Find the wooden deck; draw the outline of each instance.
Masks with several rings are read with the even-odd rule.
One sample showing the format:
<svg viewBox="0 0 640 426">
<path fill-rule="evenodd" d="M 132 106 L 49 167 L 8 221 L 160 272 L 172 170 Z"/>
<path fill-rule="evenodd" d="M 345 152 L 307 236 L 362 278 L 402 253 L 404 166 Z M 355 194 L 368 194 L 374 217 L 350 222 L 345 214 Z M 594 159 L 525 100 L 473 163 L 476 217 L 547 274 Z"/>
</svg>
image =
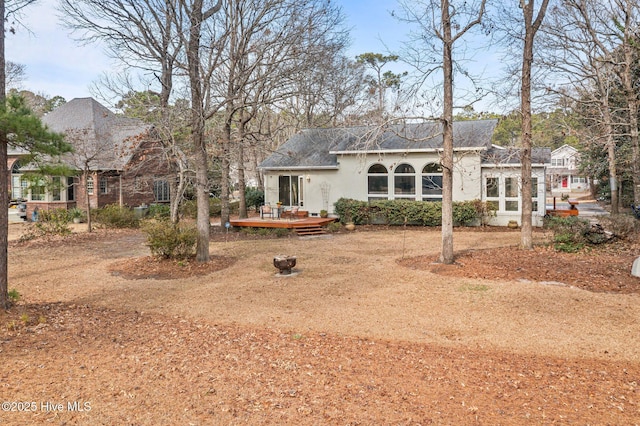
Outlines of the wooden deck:
<svg viewBox="0 0 640 426">
<path fill-rule="evenodd" d="M 295 219 L 262 219 L 258 218 L 238 219 L 232 219 L 228 222 L 234 227 L 245 227 L 268 228 L 284 228 L 289 229 L 302 228 L 306 228 L 310 226 L 325 226 L 328 224 L 337 220 L 337 218 L 335 218 L 305 217 L 307 218 Z"/>
</svg>

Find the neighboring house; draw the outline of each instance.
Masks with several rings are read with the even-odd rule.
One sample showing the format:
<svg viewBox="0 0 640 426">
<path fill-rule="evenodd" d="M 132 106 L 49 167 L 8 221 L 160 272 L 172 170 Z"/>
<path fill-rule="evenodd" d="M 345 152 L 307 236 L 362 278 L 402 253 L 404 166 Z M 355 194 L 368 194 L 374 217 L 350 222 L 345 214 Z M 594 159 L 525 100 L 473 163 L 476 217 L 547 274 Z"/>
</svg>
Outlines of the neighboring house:
<svg viewBox="0 0 640 426">
<path fill-rule="evenodd" d="M 586 178 L 578 174 L 578 168 L 580 159 L 580 155 L 577 149 L 566 144 L 551 152 L 551 163 L 547 170 L 547 177 L 550 193 L 569 193 L 573 191 L 583 192 L 589 189 L 589 183 Z"/>
<path fill-rule="evenodd" d="M 382 132 L 368 126 L 339 129 L 309 129 L 296 134 L 259 165 L 264 175 L 265 201 L 273 205 L 280 201 L 287 207 L 299 206 L 314 216 L 324 209 L 332 213 L 334 203 L 341 197 L 362 200 L 404 199 L 422 201 L 442 201 L 442 169 L 440 165 L 443 141 L 440 123 L 430 123 L 393 125 Z M 503 226 L 513 219 L 519 223 L 521 218 L 520 163 L 518 150 L 501 148 L 491 144 L 492 134 L 497 124 L 496 120 L 454 122 L 454 160 L 453 201 L 480 200 L 488 202 L 496 208 L 496 214 L 489 219 L 489 224 Z M 534 206 L 533 225 L 541 226 L 545 210 L 545 167 L 550 161 L 549 149 L 534 149 L 532 170 Z"/>
<path fill-rule="evenodd" d="M 155 138 L 152 126 L 135 119 L 118 116 L 91 98 L 76 98 L 62 105 L 43 117 L 42 121 L 50 130 L 65 134 L 65 140 L 74 147 L 74 153 L 62 156 L 59 160 L 78 172 L 72 177 L 51 176 L 39 185 L 28 182 L 22 178 L 24 173 L 34 170 L 34 165 L 20 163 L 20 152 L 10 152 L 9 158 L 12 176 L 10 192 L 13 199 L 27 199 L 27 215 L 29 219 L 34 209 L 67 208 L 76 206 L 85 209 L 88 195 L 91 208 L 97 208 L 114 203 L 129 206 L 169 202 L 169 184 L 171 175 L 159 141 Z M 85 180 L 83 172 L 86 168 L 88 172 Z"/>
</svg>

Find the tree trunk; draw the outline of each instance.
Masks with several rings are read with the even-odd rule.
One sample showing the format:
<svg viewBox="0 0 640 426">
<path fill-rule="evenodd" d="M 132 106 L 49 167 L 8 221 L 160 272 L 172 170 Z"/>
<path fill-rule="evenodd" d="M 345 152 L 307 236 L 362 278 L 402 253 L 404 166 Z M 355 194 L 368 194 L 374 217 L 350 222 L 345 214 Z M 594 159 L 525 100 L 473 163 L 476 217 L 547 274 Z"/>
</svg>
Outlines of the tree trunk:
<svg viewBox="0 0 640 426">
<path fill-rule="evenodd" d="M 203 10 L 203 0 L 194 0 L 189 11 L 190 29 L 187 50 L 187 57 L 192 109 L 191 119 L 192 143 L 194 151 L 194 159 L 196 179 L 195 186 L 197 202 L 197 214 L 196 225 L 197 229 L 196 260 L 201 263 L 210 261 L 209 246 L 210 233 L 209 200 L 208 165 L 207 149 L 205 142 L 204 96 L 200 74 L 200 57 L 199 53 L 201 32 L 201 25 L 204 19 Z"/>
<path fill-rule="evenodd" d="M 525 10 L 525 25 L 526 27 L 523 54 L 521 82 L 521 103 L 522 125 L 521 170 L 521 244 L 524 249 L 533 249 L 532 230 L 532 189 L 531 184 L 532 162 L 532 139 L 531 84 L 531 76 L 533 60 L 533 44 L 534 34 L 531 28 L 532 10 Z"/>
<path fill-rule="evenodd" d="M 8 293 L 8 202 L 9 200 L 8 187 L 7 146 L 8 144 L 6 131 L 0 128 L 0 236 L 0 308 L 4 309 L 8 309 L 10 305 Z M 0 44 L 0 107 L 4 108 L 6 101 L 6 92 L 5 85 L 6 81 L 5 66 L 5 26 L 4 22 L 5 18 L 5 0 L 0 0 L 0 37 L 2 37 Z"/>
<path fill-rule="evenodd" d="M 244 130 L 245 124 L 242 119 L 239 124 L 239 128 L 238 153 L 238 183 L 239 205 L 239 219 L 248 218 L 245 192 L 246 188 L 245 170 L 244 163 Z"/>
<path fill-rule="evenodd" d="M 449 14 L 449 0 L 442 0 L 443 51 L 444 95 L 444 103 L 442 123 L 443 129 L 443 149 L 442 158 L 443 180 L 442 203 L 442 226 L 441 235 L 442 241 L 440 261 L 445 264 L 452 264 L 454 260 L 453 235 L 453 141 L 453 70 L 451 20 Z"/>
<path fill-rule="evenodd" d="M 220 186 L 221 192 L 220 196 L 221 206 L 221 227 L 224 227 L 226 223 L 230 220 L 230 190 L 229 186 L 230 176 L 230 160 L 229 158 L 230 154 L 231 126 L 230 118 L 225 124 L 224 133 L 221 150 L 222 154 L 221 159 L 221 182 Z"/>
<path fill-rule="evenodd" d="M 531 185 L 532 161 L 532 134 L 531 111 L 531 80 L 533 61 L 533 51 L 535 35 L 540 27 L 545 15 L 549 0 L 543 0 L 534 22 L 535 0 L 525 1 L 521 0 L 520 5 L 523 11 L 525 31 L 525 36 L 523 49 L 521 94 L 522 132 L 521 175 L 521 244 L 524 249 L 533 249 L 532 226 L 532 189 Z"/>
</svg>

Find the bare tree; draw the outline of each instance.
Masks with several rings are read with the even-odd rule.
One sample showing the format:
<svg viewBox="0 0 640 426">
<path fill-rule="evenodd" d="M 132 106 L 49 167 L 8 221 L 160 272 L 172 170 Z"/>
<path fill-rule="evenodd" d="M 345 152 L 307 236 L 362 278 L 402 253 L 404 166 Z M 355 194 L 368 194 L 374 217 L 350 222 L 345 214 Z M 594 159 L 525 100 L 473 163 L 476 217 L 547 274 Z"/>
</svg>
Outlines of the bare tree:
<svg viewBox="0 0 640 426">
<path fill-rule="evenodd" d="M 285 100 L 298 94 L 297 76 L 311 70 L 319 61 L 313 55 L 321 55 L 330 61 L 340 50 L 345 45 L 339 27 L 342 17 L 337 8 L 324 1 L 314 0 L 282 0 L 270 2 L 258 2 L 247 0 L 232 0 L 226 3 L 226 35 L 224 49 L 225 61 L 213 75 L 217 82 L 212 86 L 226 89 L 212 92 L 212 96 L 224 100 L 224 114 L 219 148 L 222 174 L 221 185 L 221 225 L 228 220 L 230 168 L 233 161 L 237 165 L 238 189 L 240 200 L 240 216 L 247 215 L 244 197 L 245 181 L 244 173 L 245 151 L 252 130 L 250 124 L 264 109 L 275 108 Z M 261 139 L 253 138 L 254 142 Z"/>
<path fill-rule="evenodd" d="M 522 139 L 521 168 L 521 197 L 522 201 L 521 208 L 521 244 L 523 248 L 529 249 L 533 248 L 532 229 L 532 184 L 531 180 L 532 166 L 532 121 L 531 98 L 531 80 L 534 57 L 534 38 L 542 23 L 550 0 L 543 0 L 536 13 L 535 0 L 520 0 L 519 5 L 523 12 L 524 36 L 522 55 L 521 88 Z"/>
<path fill-rule="evenodd" d="M 171 220 L 177 224 L 179 207 L 186 185 L 189 166 L 189 157 L 174 136 L 174 130 L 182 124 L 175 123 L 173 113 L 176 109 L 170 105 L 178 59 L 183 54 L 184 38 L 177 35 L 177 28 L 181 25 L 175 0 L 61 0 L 60 7 L 65 25 L 76 33 L 82 42 L 102 41 L 106 44 L 109 55 L 129 68 L 134 68 L 151 75 L 160 88 L 157 92 L 159 113 L 154 116 L 138 117 L 147 121 L 153 119 L 171 165 L 175 172 L 176 178 L 170 187 L 171 193 L 170 202 Z M 103 82 L 111 91 L 118 93 L 120 98 L 126 98 L 135 89 L 127 74 L 114 81 L 106 77 Z"/>
<path fill-rule="evenodd" d="M 413 56 L 409 59 L 417 70 L 423 69 L 420 84 L 424 82 L 436 69 L 441 68 L 443 73 L 442 86 L 443 90 L 442 107 L 439 118 L 442 123 L 443 137 L 442 166 L 443 170 L 442 211 L 442 241 L 440 261 L 450 265 L 454 260 L 453 235 L 453 178 L 454 166 L 453 143 L 454 75 L 454 46 L 469 32 L 481 23 L 485 10 L 486 0 L 455 2 L 447 0 L 432 0 L 410 1 L 402 0 L 399 2 L 405 13 L 400 19 L 418 26 L 420 30 L 413 35 Z M 429 56 L 434 53 L 441 54 L 441 62 L 437 63 Z M 428 46 L 416 45 L 427 40 Z M 430 65 L 424 69 L 425 62 Z"/>
<path fill-rule="evenodd" d="M 587 2 L 583 0 L 565 0 L 560 4 L 551 8 L 547 24 L 543 26 L 540 46 L 544 49 L 540 56 L 542 65 L 553 71 L 556 83 L 547 85 L 547 90 L 571 101 L 574 106 L 573 110 L 587 123 L 587 131 L 582 134 L 585 143 L 593 142 L 604 147 L 607 154 L 607 161 L 611 193 L 611 212 L 615 214 L 619 212 L 618 190 L 618 179 L 615 132 L 615 120 L 612 115 L 611 94 L 616 82 L 614 66 L 609 59 L 612 47 L 603 43 L 601 31 L 596 24 L 602 12 L 598 2 Z"/>
</svg>

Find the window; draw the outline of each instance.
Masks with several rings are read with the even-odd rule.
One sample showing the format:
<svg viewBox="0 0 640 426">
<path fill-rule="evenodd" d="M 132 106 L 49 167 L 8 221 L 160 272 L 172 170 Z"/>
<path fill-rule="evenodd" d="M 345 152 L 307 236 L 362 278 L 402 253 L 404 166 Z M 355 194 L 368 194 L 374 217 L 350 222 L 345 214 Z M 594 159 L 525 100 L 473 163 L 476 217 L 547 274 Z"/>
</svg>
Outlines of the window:
<svg viewBox="0 0 640 426">
<path fill-rule="evenodd" d="M 94 194 L 94 181 L 92 176 L 88 176 L 87 178 L 86 185 L 87 194 L 92 195 Z"/>
<path fill-rule="evenodd" d="M 68 177 L 67 180 L 67 201 L 75 201 L 75 189 L 74 178 L 72 177 Z"/>
<path fill-rule="evenodd" d="M 45 201 L 45 186 L 43 181 L 39 179 L 39 181 L 35 183 L 30 187 L 31 193 L 31 201 Z"/>
<path fill-rule="evenodd" d="M 395 198 L 415 198 L 416 189 L 415 178 L 415 170 L 410 164 L 400 164 L 395 168 L 394 185 L 394 192 Z"/>
<path fill-rule="evenodd" d="M 60 201 L 61 197 L 62 181 L 60 177 L 53 177 L 52 180 L 52 200 L 55 201 Z"/>
<path fill-rule="evenodd" d="M 433 163 L 429 163 L 422 169 L 422 197 L 423 201 L 442 201 L 442 168 L 440 165 Z"/>
<path fill-rule="evenodd" d="M 153 188 L 155 201 L 158 202 L 170 202 L 170 197 L 169 184 L 167 180 L 155 180 Z"/>
<path fill-rule="evenodd" d="M 100 194 L 106 194 L 108 193 L 107 178 L 104 176 L 103 175 L 100 179 L 99 184 L 99 188 Z"/>
<path fill-rule="evenodd" d="M 495 177 L 488 177 L 485 182 L 485 186 L 486 198 L 487 206 L 489 210 L 495 211 L 499 210 L 499 178 Z"/>
<path fill-rule="evenodd" d="M 563 158 L 552 158 L 551 161 L 551 166 L 562 167 L 565 165 L 565 159 Z"/>
<path fill-rule="evenodd" d="M 518 188 L 518 178 L 514 177 L 505 177 L 505 211 L 519 211 Z"/>
<path fill-rule="evenodd" d="M 388 199 L 388 173 L 386 167 L 381 164 L 375 164 L 370 166 L 368 172 L 368 197 L 369 201 L 384 199 Z"/>
<path fill-rule="evenodd" d="M 283 205 L 288 206 L 299 206 L 301 186 L 300 185 L 301 180 L 300 176 L 294 175 L 280 175 L 279 178 L 278 201 L 282 202 Z"/>
<path fill-rule="evenodd" d="M 582 177 L 574 176 L 572 178 L 572 183 L 578 184 L 582 184 L 586 183 L 586 178 Z"/>
<path fill-rule="evenodd" d="M 11 198 L 14 199 L 22 199 L 24 196 L 25 192 L 23 192 L 23 184 L 26 184 L 27 182 L 23 180 L 21 176 L 19 175 L 12 175 L 12 180 L 11 191 L 12 189 Z"/>
<path fill-rule="evenodd" d="M 532 190 L 532 213 L 537 212 L 538 208 L 538 179 L 537 177 L 533 177 L 531 178 Z"/>
<path fill-rule="evenodd" d="M 20 165 L 18 160 L 13 165 L 11 171 L 12 174 L 11 179 L 11 199 L 22 199 L 27 192 L 22 190 L 26 187 L 27 182 L 22 180 L 22 176 L 20 170 Z"/>
</svg>

